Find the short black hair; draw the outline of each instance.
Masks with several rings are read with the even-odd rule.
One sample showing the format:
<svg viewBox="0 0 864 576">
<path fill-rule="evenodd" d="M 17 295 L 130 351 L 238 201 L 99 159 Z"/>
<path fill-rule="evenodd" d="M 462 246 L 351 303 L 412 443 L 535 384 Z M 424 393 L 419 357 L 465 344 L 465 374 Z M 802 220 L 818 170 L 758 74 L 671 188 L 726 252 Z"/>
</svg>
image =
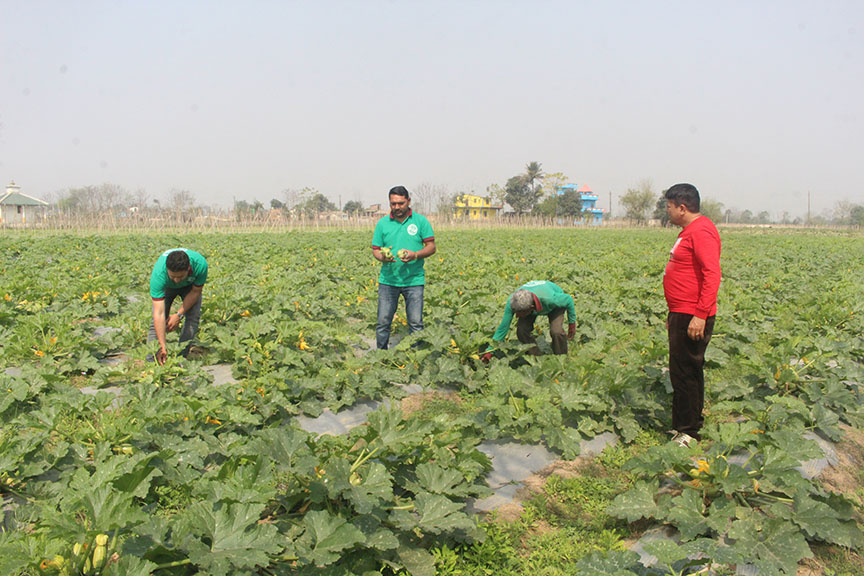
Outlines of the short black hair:
<svg viewBox="0 0 864 576">
<path fill-rule="evenodd" d="M 684 205 L 690 213 L 698 213 L 700 210 L 700 196 L 696 187 L 688 183 L 680 183 L 674 185 L 667 190 L 664 195 L 667 200 L 671 201 L 676 205 Z"/>
<path fill-rule="evenodd" d="M 395 195 L 404 197 L 410 199 L 409 193 L 407 189 L 403 186 L 396 186 L 391 188 L 388 195 Z"/>
<path fill-rule="evenodd" d="M 187 271 L 190 266 L 190 260 L 188 254 L 182 250 L 174 250 L 167 255 L 166 262 L 166 266 L 169 271 L 176 272 Z"/>
</svg>

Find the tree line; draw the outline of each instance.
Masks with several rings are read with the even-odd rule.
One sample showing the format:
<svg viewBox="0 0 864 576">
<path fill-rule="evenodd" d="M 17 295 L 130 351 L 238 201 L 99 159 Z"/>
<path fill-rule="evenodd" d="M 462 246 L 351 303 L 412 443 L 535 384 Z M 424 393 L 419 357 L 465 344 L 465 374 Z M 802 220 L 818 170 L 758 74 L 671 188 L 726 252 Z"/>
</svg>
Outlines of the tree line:
<svg viewBox="0 0 864 576">
<path fill-rule="evenodd" d="M 151 215 L 166 212 L 183 215 L 217 212 L 222 210 L 199 204 L 191 191 L 183 189 L 171 189 L 163 199 L 153 198 L 143 189 L 130 191 L 112 182 L 63 190 L 58 193 L 52 205 L 59 213 L 74 215 L 123 214 Z M 564 218 L 578 220 L 584 216 L 581 194 L 573 188 L 561 188 L 569 181 L 562 172 L 545 173 L 540 162 L 533 161 L 526 164 L 525 170 L 507 179 L 504 185 L 493 184 L 487 187 L 486 196 L 497 206 L 509 205 L 516 216 L 527 215 Z M 361 215 L 369 208 L 357 199 L 348 200 L 340 207 L 327 196 L 313 187 L 298 189 L 285 189 L 266 204 L 259 200 L 235 199 L 230 211 L 236 219 L 257 219 L 275 211 L 293 216 L 314 218 L 322 214 L 343 212 L 349 215 Z M 787 211 L 774 218 L 766 211 L 754 212 L 748 209 L 726 208 L 722 202 L 711 198 L 702 198 L 701 212 L 717 223 L 816 225 L 842 225 L 864 227 L 864 205 L 841 200 L 831 212 L 805 216 L 791 216 Z M 629 188 L 618 199 L 622 212 L 619 217 L 641 226 L 653 219 L 664 225 L 668 224 L 663 193 L 654 190 L 649 180 L 642 180 L 635 187 Z M 425 182 L 411 187 L 412 205 L 418 212 L 426 214 L 452 215 L 457 201 L 465 192 L 451 193 L 447 187 Z M 379 204 L 380 208 L 387 210 L 386 193 Z"/>
</svg>

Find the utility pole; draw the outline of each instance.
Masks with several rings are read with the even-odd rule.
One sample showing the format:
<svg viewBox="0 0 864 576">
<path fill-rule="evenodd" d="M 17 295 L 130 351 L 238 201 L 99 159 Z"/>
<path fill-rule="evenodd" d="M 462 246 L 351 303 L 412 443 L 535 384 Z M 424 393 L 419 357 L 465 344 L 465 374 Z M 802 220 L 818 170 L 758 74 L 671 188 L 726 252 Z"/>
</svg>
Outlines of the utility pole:
<svg viewBox="0 0 864 576">
<path fill-rule="evenodd" d="M 811 217 L 811 199 L 810 192 L 808 189 L 807 198 L 808 207 L 807 210 L 807 223 L 808 227 L 810 225 Z"/>
</svg>

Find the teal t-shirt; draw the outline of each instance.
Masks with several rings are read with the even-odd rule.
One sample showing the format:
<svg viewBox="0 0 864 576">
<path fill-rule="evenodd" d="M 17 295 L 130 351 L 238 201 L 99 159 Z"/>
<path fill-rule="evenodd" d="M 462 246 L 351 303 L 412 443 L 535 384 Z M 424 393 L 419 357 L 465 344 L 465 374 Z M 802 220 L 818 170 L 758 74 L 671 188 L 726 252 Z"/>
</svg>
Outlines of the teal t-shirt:
<svg viewBox="0 0 864 576">
<path fill-rule="evenodd" d="M 200 253 L 183 248 L 175 248 L 166 251 L 158 258 L 152 270 L 150 282 L 150 294 L 152 299 L 159 300 L 165 298 L 165 289 L 178 290 L 190 285 L 203 286 L 207 281 L 208 265 L 206 260 Z M 168 277 L 166 263 L 167 255 L 176 250 L 182 250 L 189 256 L 190 264 L 189 274 L 185 280 L 179 283 L 175 283 Z"/>
<path fill-rule="evenodd" d="M 536 296 L 541 305 L 542 310 L 531 312 L 535 316 L 541 315 L 548 316 L 554 309 L 566 308 L 569 323 L 575 323 L 575 307 L 573 298 L 557 285 L 549 281 L 531 281 L 518 288 L 527 290 Z M 510 306 L 510 298 L 508 297 L 502 320 L 493 336 L 493 340 L 502 342 L 509 330 L 514 315 Z"/>
<path fill-rule="evenodd" d="M 412 211 L 406 219 L 400 223 L 389 215 L 380 219 L 376 225 L 373 235 L 372 247 L 390 247 L 396 261 L 383 263 L 379 277 L 379 283 L 399 287 L 417 286 L 425 284 L 424 259 L 415 260 L 404 264 L 396 255 L 399 249 L 407 249 L 413 252 L 423 249 L 423 240 L 434 240 L 434 234 L 431 225 L 425 217 Z"/>
</svg>

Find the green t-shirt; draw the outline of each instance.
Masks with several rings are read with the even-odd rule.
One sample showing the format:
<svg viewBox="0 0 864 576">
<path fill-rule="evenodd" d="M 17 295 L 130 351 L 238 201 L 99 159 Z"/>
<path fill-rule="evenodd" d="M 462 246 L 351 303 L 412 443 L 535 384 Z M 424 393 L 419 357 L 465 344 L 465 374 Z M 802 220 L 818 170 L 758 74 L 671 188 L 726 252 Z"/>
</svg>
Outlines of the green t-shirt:
<svg viewBox="0 0 864 576">
<path fill-rule="evenodd" d="M 566 293 L 557 285 L 549 281 L 531 281 L 518 288 L 527 290 L 536 296 L 540 303 L 542 309 L 531 313 L 535 316 L 543 315 L 548 316 L 554 309 L 566 308 L 569 323 L 575 323 L 575 306 L 572 297 Z M 510 306 L 510 298 L 508 297 L 502 320 L 493 336 L 493 340 L 502 342 L 509 330 L 514 315 Z"/>
<path fill-rule="evenodd" d="M 166 251 L 158 258 L 152 270 L 150 282 L 150 294 L 152 299 L 159 300 L 165 298 L 165 289 L 178 290 L 190 285 L 203 286 L 207 280 L 208 266 L 207 261 L 200 253 L 183 248 L 175 248 Z M 182 250 L 189 256 L 190 264 L 189 274 L 186 279 L 179 283 L 175 283 L 168 277 L 166 263 L 167 255 L 176 250 Z"/>
<path fill-rule="evenodd" d="M 425 217 L 412 211 L 402 223 L 388 215 L 380 219 L 376 225 L 373 235 L 372 246 L 380 248 L 385 247 L 391 247 L 394 256 L 395 262 L 383 262 L 378 283 L 400 287 L 425 285 L 424 258 L 404 263 L 396 256 L 399 249 L 407 249 L 413 252 L 422 250 L 424 241 L 434 240 L 434 234 L 431 225 Z"/>
</svg>

